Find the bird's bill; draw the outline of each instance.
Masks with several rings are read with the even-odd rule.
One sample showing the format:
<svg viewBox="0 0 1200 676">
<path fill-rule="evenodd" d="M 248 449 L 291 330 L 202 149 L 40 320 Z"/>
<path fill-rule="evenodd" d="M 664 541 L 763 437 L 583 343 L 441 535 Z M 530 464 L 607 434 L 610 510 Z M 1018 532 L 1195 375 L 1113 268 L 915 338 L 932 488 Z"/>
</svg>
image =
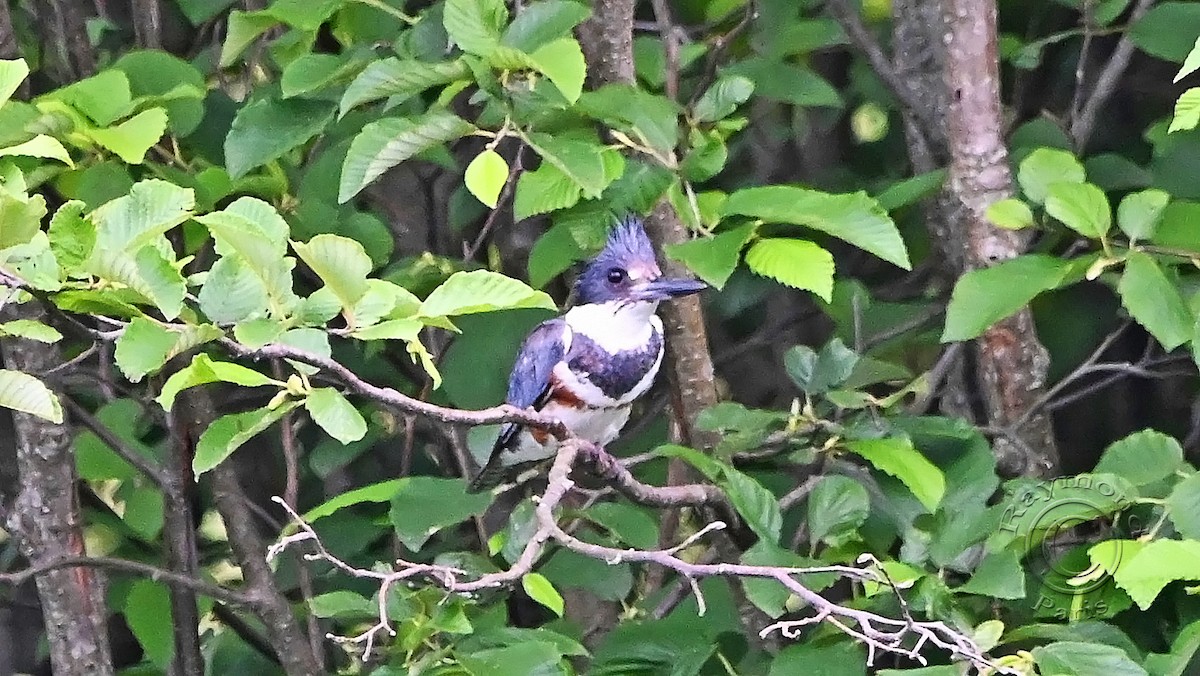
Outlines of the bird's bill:
<svg viewBox="0 0 1200 676">
<path fill-rule="evenodd" d="M 684 296 L 696 293 L 708 288 L 707 284 L 698 280 L 686 279 L 673 279 L 659 278 L 636 286 L 636 292 L 643 300 L 654 301 L 666 300 L 671 298 Z"/>
</svg>

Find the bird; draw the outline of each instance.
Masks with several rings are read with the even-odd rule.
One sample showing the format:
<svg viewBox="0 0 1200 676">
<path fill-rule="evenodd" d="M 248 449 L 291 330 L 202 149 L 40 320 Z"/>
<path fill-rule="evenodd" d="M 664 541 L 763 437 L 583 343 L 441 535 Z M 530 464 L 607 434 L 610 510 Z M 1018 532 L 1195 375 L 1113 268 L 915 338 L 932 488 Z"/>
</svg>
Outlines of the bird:
<svg viewBox="0 0 1200 676">
<path fill-rule="evenodd" d="M 521 346 L 509 378 L 506 403 L 522 409 L 531 409 L 559 421 L 576 436 L 603 447 L 614 440 L 628 421 L 633 402 L 649 390 L 659 370 L 664 354 L 663 325 L 656 312 L 660 302 L 706 290 L 707 284 L 695 279 L 664 278 L 640 217 L 627 216 L 618 220 L 601 251 L 584 266 L 573 286 L 574 304 L 561 316 L 542 322 L 531 331 Z M 508 422 L 502 426 L 488 461 L 467 487 L 472 494 L 491 489 L 525 469 L 557 455 L 558 440 L 546 430 Z"/>
</svg>

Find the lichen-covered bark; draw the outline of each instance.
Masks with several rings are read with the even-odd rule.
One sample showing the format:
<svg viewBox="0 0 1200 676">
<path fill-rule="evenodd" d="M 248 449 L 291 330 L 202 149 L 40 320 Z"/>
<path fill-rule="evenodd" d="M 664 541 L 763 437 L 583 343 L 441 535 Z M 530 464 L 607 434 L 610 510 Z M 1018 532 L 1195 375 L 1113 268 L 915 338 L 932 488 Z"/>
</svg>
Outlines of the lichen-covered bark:
<svg viewBox="0 0 1200 676">
<path fill-rule="evenodd" d="M 945 0 L 947 31 L 945 77 L 950 100 L 947 117 L 948 142 L 951 159 L 948 188 L 955 201 L 950 240 L 961 250 L 961 258 L 954 261 L 961 270 L 981 268 L 1018 256 L 1026 246 L 1020 233 L 994 227 L 985 217 L 987 206 L 1012 194 L 1012 182 L 1002 130 L 995 5 L 991 0 Z M 987 422 L 992 428 L 1006 429 L 1024 419 L 1022 427 L 996 437 L 995 450 L 999 464 L 1005 473 L 1032 476 L 1052 476 L 1058 468 L 1059 460 L 1050 419 L 1041 413 L 1025 416 L 1043 387 L 1049 359 L 1037 336 L 1029 308 L 991 327 L 976 342 L 976 385 Z"/>
<path fill-rule="evenodd" d="M 69 427 L 13 411 L 14 442 L 20 483 L 15 500 L 6 506 L 8 530 L 17 538 L 21 550 L 32 566 L 42 565 L 60 558 L 85 555 L 82 523 L 75 486 L 76 476 Z M 103 577 L 92 568 L 80 567 L 44 573 L 36 578 L 53 672 L 58 676 L 94 676 L 114 673 L 106 629 L 106 612 Z M 10 338 L 0 341 L 0 354 L 5 368 L 38 374 L 63 363 L 57 346 Z M 0 321 L 15 319 L 39 319 L 41 314 L 35 302 L 0 309 Z"/>
</svg>

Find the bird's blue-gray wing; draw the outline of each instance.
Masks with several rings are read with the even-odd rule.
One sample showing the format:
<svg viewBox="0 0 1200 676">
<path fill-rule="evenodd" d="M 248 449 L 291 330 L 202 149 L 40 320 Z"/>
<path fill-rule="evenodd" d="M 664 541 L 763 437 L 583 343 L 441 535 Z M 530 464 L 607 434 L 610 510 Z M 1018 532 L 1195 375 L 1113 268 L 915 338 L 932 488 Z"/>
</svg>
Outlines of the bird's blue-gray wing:
<svg viewBox="0 0 1200 676">
<path fill-rule="evenodd" d="M 570 330 L 565 321 L 560 318 L 546 321 L 536 327 L 525 340 L 519 351 L 509 379 L 506 403 L 519 408 L 532 408 L 538 411 L 544 405 L 550 390 L 552 373 L 555 366 L 566 356 L 570 342 Z M 489 460 L 469 488 L 473 491 L 485 489 L 504 475 L 501 458 L 503 452 L 515 439 L 522 426 L 514 423 L 504 423 Z"/>
</svg>

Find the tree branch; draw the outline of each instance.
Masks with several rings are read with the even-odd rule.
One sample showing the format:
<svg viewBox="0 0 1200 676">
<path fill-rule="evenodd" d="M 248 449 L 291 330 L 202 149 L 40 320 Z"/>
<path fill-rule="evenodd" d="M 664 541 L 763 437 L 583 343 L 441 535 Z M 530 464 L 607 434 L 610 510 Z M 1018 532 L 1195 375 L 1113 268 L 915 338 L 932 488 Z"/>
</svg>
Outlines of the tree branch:
<svg viewBox="0 0 1200 676">
<path fill-rule="evenodd" d="M 1070 132 L 1076 152 L 1082 153 L 1085 149 L 1093 131 L 1099 112 L 1113 94 L 1133 55 L 1135 47 L 1127 31 L 1120 39 L 1097 79 L 1090 94 L 1076 115 L 1072 118 Z M 1128 20 L 1130 27 L 1143 17 L 1153 4 L 1155 0 L 1137 0 Z"/>
<path fill-rule="evenodd" d="M 0 585 L 15 587 L 25 583 L 31 579 L 49 572 L 75 568 L 105 569 L 135 574 L 175 587 L 188 589 L 217 600 L 237 606 L 247 606 L 254 603 L 254 599 L 244 594 L 215 584 L 141 562 L 109 557 L 69 556 L 49 561 L 17 571 L 0 573 Z"/>
</svg>

